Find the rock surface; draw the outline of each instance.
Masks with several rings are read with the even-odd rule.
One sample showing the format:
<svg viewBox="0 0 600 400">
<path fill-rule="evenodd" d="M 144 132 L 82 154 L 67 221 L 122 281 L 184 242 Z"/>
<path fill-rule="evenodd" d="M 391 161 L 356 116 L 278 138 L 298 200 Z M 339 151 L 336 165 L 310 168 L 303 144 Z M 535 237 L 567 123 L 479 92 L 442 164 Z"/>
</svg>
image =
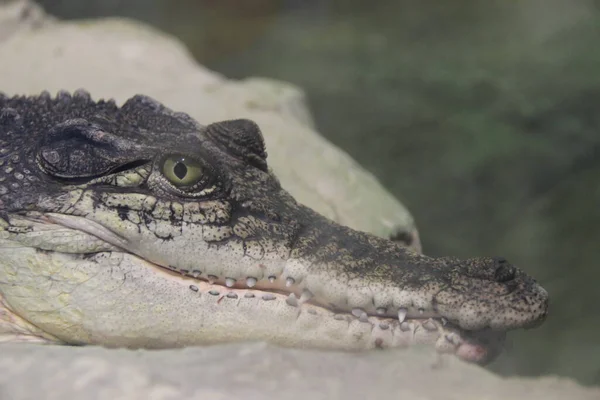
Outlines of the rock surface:
<svg viewBox="0 0 600 400">
<path fill-rule="evenodd" d="M 457 400 L 477 399 L 546 400 L 579 399 L 597 400 L 600 396 L 600 389 L 584 389 L 568 379 L 550 378 L 532 379 L 503 379 L 478 367 L 467 365 L 453 358 L 439 358 L 429 349 L 414 348 L 409 351 L 402 350 L 356 354 L 283 349 L 259 343 L 167 351 L 136 351 L 95 348 L 62 348 L 51 346 L 36 347 L 12 345 L 3 346 L 0 358 L 0 398 L 13 400 L 30 399 L 157 399 L 247 399 L 303 399 L 319 400 L 380 399 L 384 398 L 425 400 L 432 399 Z"/>
<path fill-rule="evenodd" d="M 301 91 L 287 85 L 258 79 L 232 82 L 197 65 L 177 42 L 143 26 L 122 20 L 70 23 L 62 23 L 42 19 L 38 9 L 20 1 L 3 7 L 0 1 L 0 87 L 3 92 L 33 94 L 45 89 L 53 92 L 61 89 L 74 90 L 83 86 L 96 97 L 112 97 L 120 101 L 140 92 L 153 96 L 175 109 L 188 112 L 203 123 L 229 118 L 246 117 L 256 120 L 263 128 L 270 151 L 270 161 L 285 186 L 301 201 L 342 223 L 387 237 L 398 229 L 414 229 L 411 215 L 371 177 L 346 155 L 333 147 L 313 130 L 310 115 L 303 104 Z M 481 368 L 465 364 L 451 358 L 439 358 L 428 349 L 350 354 L 282 349 L 264 344 L 246 344 L 164 351 L 134 351 L 84 347 L 85 348 L 24 345 L 2 345 L 0 352 L 0 399 L 53 399 L 76 398 L 103 399 L 239 398 L 250 399 L 275 398 L 350 399 L 381 398 L 394 394 L 396 398 L 417 399 L 596 399 L 600 397 L 599 389 L 586 389 L 569 380 L 553 378 L 531 379 L 502 379 Z"/>
</svg>

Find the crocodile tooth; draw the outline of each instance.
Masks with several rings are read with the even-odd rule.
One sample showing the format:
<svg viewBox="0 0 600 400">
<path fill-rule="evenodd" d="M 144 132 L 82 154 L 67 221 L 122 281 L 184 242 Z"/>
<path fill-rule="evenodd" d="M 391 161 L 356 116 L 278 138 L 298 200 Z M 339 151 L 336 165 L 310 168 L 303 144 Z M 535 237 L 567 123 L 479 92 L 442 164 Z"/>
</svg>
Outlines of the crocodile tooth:
<svg viewBox="0 0 600 400">
<path fill-rule="evenodd" d="M 197 278 L 201 275 L 201 271 L 197 270 L 193 270 L 192 272 L 192 276 L 195 278 Z"/>
<path fill-rule="evenodd" d="M 446 341 L 454 345 L 456 345 L 460 344 L 460 343 L 455 334 L 446 334 L 445 337 Z"/>
<path fill-rule="evenodd" d="M 400 323 L 403 323 L 405 319 L 408 312 L 409 311 L 405 308 L 399 308 L 398 313 L 398 318 Z"/>
<path fill-rule="evenodd" d="M 277 279 L 276 278 L 275 276 L 269 276 L 268 279 L 270 283 L 275 283 L 273 282 Z"/>
<path fill-rule="evenodd" d="M 299 300 L 301 304 L 307 301 L 308 301 L 314 296 L 312 292 L 311 293 L 308 289 L 304 289 Z"/>
<path fill-rule="evenodd" d="M 212 295 L 217 296 L 220 294 L 219 291 L 215 290 L 210 290 L 208 293 Z"/>
<path fill-rule="evenodd" d="M 379 329 L 385 330 L 389 329 L 389 324 L 383 322 L 379 323 Z"/>
<path fill-rule="evenodd" d="M 235 279 L 231 278 L 226 278 L 225 281 L 225 285 L 228 287 L 233 287 L 235 284 Z"/>
<path fill-rule="evenodd" d="M 218 277 L 214 275 L 209 275 L 207 276 L 209 284 L 214 284 L 217 279 L 218 281 Z"/>
<path fill-rule="evenodd" d="M 246 298 L 254 298 L 255 296 L 254 294 L 250 292 L 246 292 L 244 296 Z"/>
<path fill-rule="evenodd" d="M 424 313 L 424 309 L 423 308 L 419 308 L 418 311 L 421 315 L 422 314 Z"/>
<path fill-rule="evenodd" d="M 234 292 L 229 292 L 227 295 L 228 298 L 237 299 L 238 297 L 238 295 Z"/>
<path fill-rule="evenodd" d="M 256 285 L 257 281 L 257 279 L 253 277 L 248 277 L 246 280 L 246 285 L 249 287 L 254 287 Z"/>
<path fill-rule="evenodd" d="M 386 313 L 386 309 L 382 307 L 380 307 L 376 309 L 376 313 L 379 315 L 384 315 Z"/>
<path fill-rule="evenodd" d="M 405 332 L 410 330 L 410 326 L 408 322 L 402 322 L 400 325 L 400 329 Z"/>
<path fill-rule="evenodd" d="M 437 330 L 437 326 L 433 320 L 431 319 L 427 319 L 422 325 L 425 329 L 429 331 L 433 331 Z"/>
<path fill-rule="evenodd" d="M 199 291 L 199 288 L 198 287 L 194 285 L 190 285 L 189 287 L 192 291 L 197 292 Z"/>
<path fill-rule="evenodd" d="M 444 317 L 442 317 L 441 320 L 442 325 L 445 326 L 448 322 L 448 320 Z"/>
<path fill-rule="evenodd" d="M 296 307 L 298 306 L 298 300 L 295 294 L 293 293 L 291 293 L 286 299 L 286 303 L 291 306 Z"/>
<path fill-rule="evenodd" d="M 365 312 L 361 309 L 359 308 L 355 308 L 351 310 L 352 315 L 353 315 L 358 318 Z"/>
<path fill-rule="evenodd" d="M 262 296 L 262 299 L 267 301 L 271 300 L 275 300 L 275 296 L 273 294 L 267 293 Z"/>
<path fill-rule="evenodd" d="M 366 322 L 368 321 L 368 317 L 367 313 L 363 310 L 359 308 L 355 308 L 350 312 L 362 322 Z"/>
<path fill-rule="evenodd" d="M 292 286 L 295 282 L 294 278 L 289 277 L 287 278 L 286 279 L 286 287 L 288 287 Z"/>
</svg>

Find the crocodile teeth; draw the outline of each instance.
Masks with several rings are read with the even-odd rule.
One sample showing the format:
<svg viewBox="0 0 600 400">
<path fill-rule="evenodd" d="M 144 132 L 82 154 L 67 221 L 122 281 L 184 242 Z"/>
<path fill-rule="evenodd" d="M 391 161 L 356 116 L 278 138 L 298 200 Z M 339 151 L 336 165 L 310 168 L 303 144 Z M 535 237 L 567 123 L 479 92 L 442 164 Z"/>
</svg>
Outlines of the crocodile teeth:
<svg viewBox="0 0 600 400">
<path fill-rule="evenodd" d="M 359 317 L 365 312 L 361 309 L 359 308 L 355 308 L 351 310 L 352 315 L 353 315 L 358 318 Z"/>
<path fill-rule="evenodd" d="M 400 325 L 400 329 L 405 332 L 410 330 L 410 326 L 408 322 L 402 322 Z"/>
<path fill-rule="evenodd" d="M 429 320 L 425 321 L 422 325 L 425 329 L 429 331 L 433 331 L 437 330 L 437 326 L 436 325 L 432 319 L 427 319 Z"/>
<path fill-rule="evenodd" d="M 383 322 L 379 323 L 379 329 L 385 330 L 389 329 L 389 324 Z"/>
<path fill-rule="evenodd" d="M 269 276 L 268 279 L 270 283 L 274 283 L 276 279 L 276 277 L 274 276 Z"/>
<path fill-rule="evenodd" d="M 208 293 L 214 296 L 218 296 L 220 294 L 219 291 L 215 290 L 210 290 Z"/>
<path fill-rule="evenodd" d="M 446 334 L 445 336 L 445 340 L 454 345 L 458 345 L 460 344 L 460 340 L 457 338 L 455 334 Z"/>
<path fill-rule="evenodd" d="M 448 322 L 448 320 L 444 317 L 442 317 L 441 320 L 442 325 L 445 326 Z"/>
<path fill-rule="evenodd" d="M 263 300 L 267 301 L 271 300 L 275 300 L 276 297 L 272 294 L 264 294 L 262 297 Z"/>
<path fill-rule="evenodd" d="M 418 311 L 421 315 L 422 314 L 424 313 L 424 309 L 423 308 L 419 308 Z"/>
<path fill-rule="evenodd" d="M 192 276 L 195 278 L 197 278 L 201 275 L 201 271 L 197 270 L 193 270 L 192 272 Z"/>
<path fill-rule="evenodd" d="M 304 302 L 308 301 L 314 296 L 313 293 L 306 289 L 302 292 L 300 299 L 299 298 L 300 303 L 304 303 Z"/>
<path fill-rule="evenodd" d="M 198 292 L 199 290 L 199 288 L 198 287 L 194 285 L 191 285 L 189 286 L 190 290 L 191 290 L 195 292 Z"/>
<path fill-rule="evenodd" d="M 291 306 L 296 307 L 298 306 L 298 300 L 294 293 L 291 293 L 286 299 L 286 303 Z"/>
<path fill-rule="evenodd" d="M 376 313 L 379 315 L 384 315 L 386 313 L 386 309 L 381 307 L 376 309 Z"/>
<path fill-rule="evenodd" d="M 244 296 L 246 298 L 254 298 L 255 296 L 254 294 L 250 292 L 246 292 Z"/>
<path fill-rule="evenodd" d="M 246 285 L 249 287 L 254 287 L 256 285 L 257 281 L 257 279 L 253 277 L 248 277 L 246 280 Z"/>
<path fill-rule="evenodd" d="M 407 315 L 408 311 L 406 308 L 399 308 L 398 313 L 398 318 L 400 323 L 403 323 Z"/>
<path fill-rule="evenodd" d="M 288 287 L 292 286 L 295 282 L 294 278 L 289 277 L 287 278 L 286 279 L 286 287 Z"/>
<path fill-rule="evenodd" d="M 227 295 L 228 298 L 237 299 L 238 297 L 238 295 L 234 292 L 229 292 Z"/>
<path fill-rule="evenodd" d="M 368 317 L 367 313 L 363 310 L 359 308 L 352 309 L 352 314 L 360 320 L 358 321 L 364 322 L 368 322 Z"/>
<path fill-rule="evenodd" d="M 235 279 L 231 278 L 226 278 L 225 281 L 225 285 L 228 287 L 233 287 L 235 284 Z"/>
<path fill-rule="evenodd" d="M 208 281 L 210 284 L 214 284 L 217 279 L 218 281 L 218 277 L 214 275 L 208 275 L 207 277 Z"/>
</svg>

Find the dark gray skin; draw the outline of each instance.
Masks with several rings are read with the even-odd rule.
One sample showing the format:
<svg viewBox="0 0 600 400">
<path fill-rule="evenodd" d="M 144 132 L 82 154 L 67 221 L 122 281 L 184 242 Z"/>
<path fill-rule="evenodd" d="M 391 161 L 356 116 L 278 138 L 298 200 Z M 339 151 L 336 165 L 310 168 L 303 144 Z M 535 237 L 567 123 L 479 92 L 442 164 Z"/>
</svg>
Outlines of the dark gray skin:
<svg viewBox="0 0 600 400">
<path fill-rule="evenodd" d="M 411 251 L 398 243 L 338 225 L 295 201 L 282 187 L 267 165 L 265 145 L 258 126 L 249 120 L 233 120 L 202 126 L 185 114 L 173 112 L 147 96 L 135 96 L 120 108 L 112 101 L 93 102 L 88 94 L 80 90 L 72 96 L 61 91 L 55 99 L 46 93 L 33 97 L 0 97 L 0 216 L 9 223 L 16 215 L 80 230 L 165 268 L 201 280 L 236 288 L 255 285 L 265 290 L 292 295 L 288 302 L 308 302 L 365 320 L 369 317 L 406 319 L 433 318 L 465 331 L 505 331 L 536 326 L 546 318 L 549 297 L 535 280 L 500 256 L 461 260 L 451 257 L 432 258 Z M 181 256 L 182 244 L 198 250 L 194 257 Z"/>
</svg>

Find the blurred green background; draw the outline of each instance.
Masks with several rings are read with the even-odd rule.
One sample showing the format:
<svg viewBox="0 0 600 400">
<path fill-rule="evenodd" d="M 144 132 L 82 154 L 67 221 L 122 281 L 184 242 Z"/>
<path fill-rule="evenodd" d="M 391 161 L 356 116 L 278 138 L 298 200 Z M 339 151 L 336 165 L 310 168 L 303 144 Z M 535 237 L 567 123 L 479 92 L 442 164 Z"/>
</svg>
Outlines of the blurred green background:
<svg viewBox="0 0 600 400">
<path fill-rule="evenodd" d="M 305 89 L 320 132 L 375 174 L 416 216 L 426 254 L 463 256 L 504 255 L 536 277 L 551 294 L 551 316 L 540 329 L 511 333 L 509 348 L 490 368 L 506 375 L 556 374 L 574 377 L 583 383 L 600 385 L 600 152 L 600 0 L 525 0 L 521 1 L 429 0 L 416 1 L 394 0 L 39 0 L 48 12 L 62 18 L 125 16 L 145 21 L 184 40 L 200 63 L 234 78 L 260 75 L 293 82 Z"/>
</svg>

